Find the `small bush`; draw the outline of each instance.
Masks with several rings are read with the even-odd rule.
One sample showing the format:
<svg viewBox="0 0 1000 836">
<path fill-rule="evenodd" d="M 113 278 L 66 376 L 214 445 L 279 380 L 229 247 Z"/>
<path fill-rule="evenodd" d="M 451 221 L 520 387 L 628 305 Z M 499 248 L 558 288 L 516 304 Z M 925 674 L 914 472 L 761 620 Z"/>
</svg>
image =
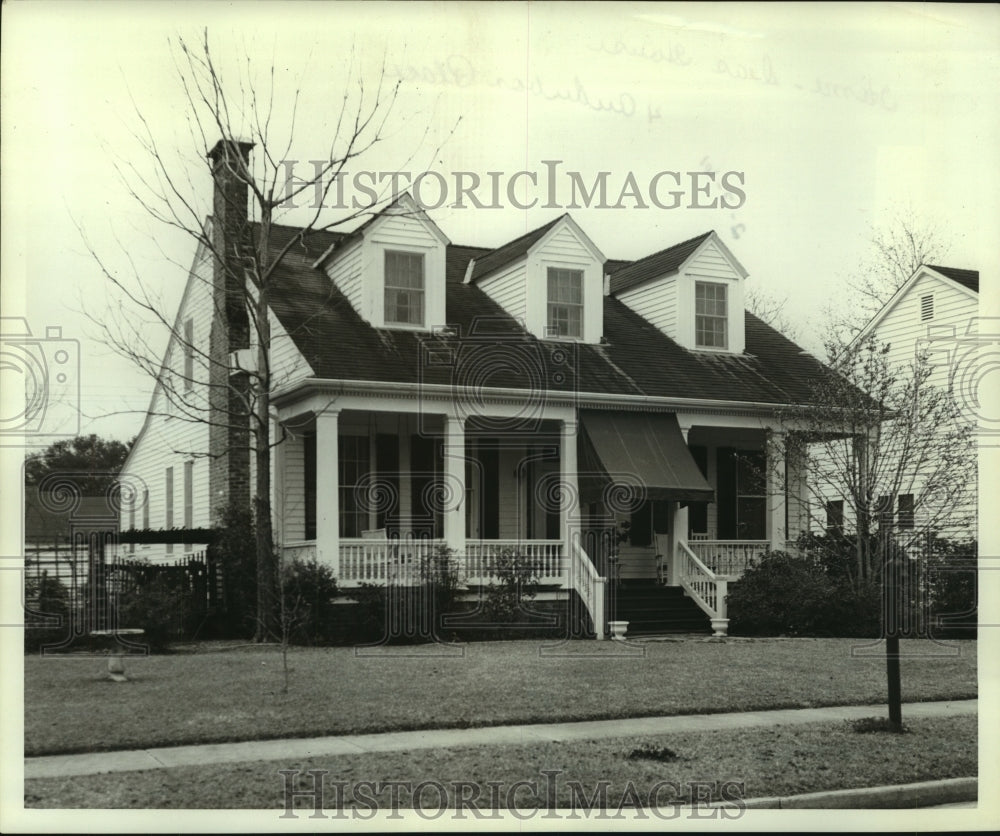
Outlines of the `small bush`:
<svg viewBox="0 0 1000 836">
<path fill-rule="evenodd" d="M 144 632 L 142 639 L 153 652 L 160 652 L 167 650 L 173 641 L 192 638 L 198 626 L 191 602 L 191 593 L 186 587 L 165 575 L 161 574 L 141 586 L 122 594 L 117 601 L 117 625 L 122 628 L 141 628 Z"/>
<path fill-rule="evenodd" d="M 256 631 L 256 604 L 257 572 L 255 527 L 252 512 L 236 504 L 231 504 L 224 509 L 220 517 L 218 536 L 210 551 L 212 559 L 217 561 L 222 575 L 222 606 L 214 625 L 216 633 L 221 637 L 232 638 L 250 638 Z"/>
<path fill-rule="evenodd" d="M 511 625 L 525 622 L 527 615 L 524 609 L 524 603 L 535 599 L 538 589 L 538 572 L 527 557 L 514 550 L 504 549 L 494 558 L 491 566 L 493 577 L 488 585 L 483 589 L 481 609 L 484 623 L 494 628 L 494 635 L 498 638 L 506 638 Z"/>
<path fill-rule="evenodd" d="M 680 760 L 680 756 L 677 753 L 665 746 L 659 746 L 644 742 L 641 746 L 631 750 L 625 757 L 629 760 L 651 760 L 664 763 L 670 763 Z"/>
<path fill-rule="evenodd" d="M 68 592 L 62 582 L 43 574 L 41 578 L 27 582 L 25 586 L 25 597 L 26 607 L 30 612 L 26 615 L 24 635 L 24 650 L 32 652 L 39 650 L 45 645 L 58 643 L 69 635 L 69 622 L 70 613 Z"/>
<path fill-rule="evenodd" d="M 898 734 L 909 733 L 910 729 L 903 723 L 898 729 L 892 725 L 888 718 L 884 717 L 870 717 L 847 721 L 853 732 L 865 734 L 872 733 L 893 733 Z"/>
<path fill-rule="evenodd" d="M 455 610 L 460 582 L 455 551 L 442 544 L 420 559 L 419 582 L 414 585 L 380 584 L 361 584 L 359 588 L 351 590 L 349 594 L 357 603 L 357 622 L 353 630 L 345 631 L 345 638 L 356 640 L 402 644 L 421 643 L 446 640 L 446 631 L 443 626 L 443 617 Z"/>
<path fill-rule="evenodd" d="M 328 643 L 335 640 L 338 628 L 335 599 L 339 593 L 336 581 L 330 568 L 312 559 L 307 561 L 295 560 L 282 567 L 282 609 L 278 616 L 278 624 L 287 628 L 287 640 L 293 644 L 317 645 Z"/>
</svg>

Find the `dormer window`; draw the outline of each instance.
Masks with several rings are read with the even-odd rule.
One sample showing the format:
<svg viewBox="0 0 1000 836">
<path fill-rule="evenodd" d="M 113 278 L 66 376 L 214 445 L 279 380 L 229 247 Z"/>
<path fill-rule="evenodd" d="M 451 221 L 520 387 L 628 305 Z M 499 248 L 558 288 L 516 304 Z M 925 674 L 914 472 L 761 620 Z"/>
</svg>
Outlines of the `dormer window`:
<svg viewBox="0 0 1000 836">
<path fill-rule="evenodd" d="M 548 293 L 548 322 L 547 335 L 555 337 L 564 337 L 581 338 L 583 317 L 583 271 L 549 267 L 547 275 Z"/>
<path fill-rule="evenodd" d="M 424 262 L 424 254 L 394 251 L 385 251 L 385 284 L 384 317 L 386 325 L 403 325 L 424 326 L 424 303 L 425 285 Z"/>
<path fill-rule="evenodd" d="M 727 285 L 719 283 L 696 282 L 695 297 L 695 343 L 696 347 L 726 349 L 728 345 L 727 335 L 728 331 L 727 312 Z"/>
</svg>

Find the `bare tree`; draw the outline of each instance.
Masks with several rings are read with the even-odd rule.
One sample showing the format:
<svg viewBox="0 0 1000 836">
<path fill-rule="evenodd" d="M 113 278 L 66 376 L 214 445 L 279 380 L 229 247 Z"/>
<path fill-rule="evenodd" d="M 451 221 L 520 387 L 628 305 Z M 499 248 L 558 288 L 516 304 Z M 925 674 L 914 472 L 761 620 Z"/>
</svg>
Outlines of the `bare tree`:
<svg viewBox="0 0 1000 836">
<path fill-rule="evenodd" d="M 190 276 L 195 286 L 202 285 L 213 309 L 213 323 L 226 322 L 226 338 L 205 344 L 193 339 L 180 317 L 169 318 L 156 289 L 130 259 L 126 271 L 114 270 L 81 233 L 116 297 L 109 309 L 88 316 L 98 327 L 101 340 L 156 380 L 160 399 L 151 406 L 152 414 L 207 425 L 226 438 L 223 450 L 177 450 L 191 456 L 252 456 L 255 464 L 252 503 L 255 521 L 257 565 L 257 641 L 277 635 L 278 561 L 273 543 L 270 452 L 283 438 L 271 438 L 271 393 L 280 382 L 272 366 L 270 309 L 281 266 L 312 237 L 376 212 L 386 201 L 387 189 L 381 189 L 376 200 L 353 208 L 331 221 L 323 213 L 328 192 L 352 164 L 385 140 L 400 84 L 386 84 L 384 62 L 373 84 L 367 83 L 353 52 L 347 59 L 342 93 L 323 104 L 335 117 L 329 134 L 321 139 L 327 149 L 324 158 L 310 161 L 308 177 L 292 177 L 288 164 L 304 82 L 291 91 L 279 90 L 273 64 L 259 77 L 248 56 L 233 78 L 225 77 L 215 60 L 207 31 L 197 45 L 178 37 L 174 43 L 177 76 L 186 104 L 185 117 L 191 142 L 215 184 L 216 216 L 207 221 L 196 196 L 202 183 L 174 163 L 138 104 L 135 109 L 138 127 L 135 135 L 144 153 L 143 165 L 124 161 L 117 169 L 126 189 L 147 216 L 195 241 L 200 256 Z M 275 223 L 299 196 L 310 199 L 306 217 L 299 216 L 293 233 Z M 164 362 L 157 336 L 166 332 L 173 355 L 185 357 L 184 364 Z M 230 366 L 233 350 L 251 360 L 234 375 Z M 421 148 L 430 128 L 413 137 L 413 148 Z M 278 112 L 278 102 L 290 106 L 287 120 Z M 311 83 L 330 87 L 331 79 L 315 78 Z M 209 264 L 214 265 L 214 277 L 205 275 Z M 396 170 L 412 161 L 414 152 Z"/>
<path fill-rule="evenodd" d="M 944 386 L 932 379 L 935 368 L 927 352 L 919 352 L 904 366 L 890 359 L 889 346 L 870 337 L 845 346 L 827 345 L 836 374 L 813 380 L 809 409 L 795 414 L 796 428 L 814 445 L 806 459 L 811 513 L 822 518 L 813 520 L 813 529 L 825 527 L 827 501 L 844 501 L 845 527 L 834 527 L 831 533 L 840 536 L 853 525 L 857 542 L 856 579 L 863 581 L 877 575 L 880 562 L 872 534 L 877 531 L 899 496 L 913 496 L 913 508 L 907 510 L 905 525 L 928 529 L 962 529 L 969 524 L 976 463 L 973 432 L 950 380 Z"/>
<path fill-rule="evenodd" d="M 826 309 L 827 340 L 837 344 L 845 343 L 857 335 L 922 264 L 939 264 L 947 256 L 949 248 L 935 227 L 917 218 L 910 211 L 901 211 L 883 225 L 871 226 L 869 241 L 872 251 L 846 280 L 846 293 Z"/>
<path fill-rule="evenodd" d="M 785 309 L 788 300 L 787 296 L 779 297 L 763 288 L 756 286 L 748 286 L 745 293 L 745 306 L 747 310 L 772 327 L 793 340 L 797 339 L 797 328 L 787 315 Z"/>
</svg>

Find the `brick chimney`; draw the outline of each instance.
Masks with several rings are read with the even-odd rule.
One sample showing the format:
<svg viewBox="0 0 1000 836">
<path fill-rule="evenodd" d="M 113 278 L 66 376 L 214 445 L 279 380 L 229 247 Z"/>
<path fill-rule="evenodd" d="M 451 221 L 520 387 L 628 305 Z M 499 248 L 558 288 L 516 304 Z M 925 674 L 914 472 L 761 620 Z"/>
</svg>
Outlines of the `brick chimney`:
<svg viewBox="0 0 1000 836">
<path fill-rule="evenodd" d="M 226 505 L 232 502 L 244 509 L 250 509 L 250 481 L 249 416 L 246 411 L 250 379 L 246 373 L 230 374 L 229 361 L 231 352 L 250 347 L 250 325 L 245 298 L 244 257 L 252 243 L 248 211 L 249 189 L 245 179 L 249 170 L 249 157 L 253 143 L 220 139 L 209 154 L 214 185 L 212 228 L 213 264 L 213 311 L 209 349 L 211 360 L 209 401 L 211 420 L 209 429 L 210 465 L 210 506 L 212 519 L 217 521 Z"/>
</svg>

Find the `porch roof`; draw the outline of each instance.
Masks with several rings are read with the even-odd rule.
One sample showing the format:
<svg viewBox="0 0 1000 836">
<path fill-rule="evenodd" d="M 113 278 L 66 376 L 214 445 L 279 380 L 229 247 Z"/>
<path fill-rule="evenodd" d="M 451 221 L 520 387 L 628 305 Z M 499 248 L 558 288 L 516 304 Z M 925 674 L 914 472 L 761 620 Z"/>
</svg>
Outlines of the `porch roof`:
<svg viewBox="0 0 1000 836">
<path fill-rule="evenodd" d="M 658 500 L 691 501 L 713 501 L 714 493 L 697 466 L 685 442 L 674 414 L 620 413 L 581 411 L 581 468 L 580 491 L 584 501 L 593 501 L 609 482 L 636 486 L 644 498 Z M 595 470 L 599 473 L 585 479 L 585 472 Z M 598 477 L 602 470 L 606 479 Z"/>
</svg>

